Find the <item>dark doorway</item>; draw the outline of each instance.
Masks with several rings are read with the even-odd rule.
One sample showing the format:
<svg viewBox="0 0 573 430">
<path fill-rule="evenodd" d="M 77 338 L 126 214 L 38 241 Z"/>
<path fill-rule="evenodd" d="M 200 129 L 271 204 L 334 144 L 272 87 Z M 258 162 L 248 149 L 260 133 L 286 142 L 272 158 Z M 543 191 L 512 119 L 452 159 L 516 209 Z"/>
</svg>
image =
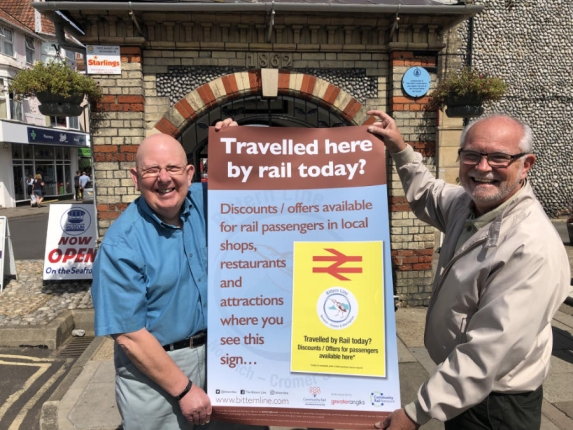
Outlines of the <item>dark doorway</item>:
<svg viewBox="0 0 573 430">
<path fill-rule="evenodd" d="M 194 181 L 207 180 L 208 174 L 208 128 L 220 120 L 231 117 L 241 126 L 280 127 L 302 127 L 325 128 L 348 126 L 350 124 L 338 115 L 315 103 L 291 96 L 281 96 L 269 99 L 253 95 L 231 100 L 214 108 L 200 117 L 186 128 L 179 139 L 186 151 L 189 163 L 195 165 L 195 174 Z"/>
</svg>

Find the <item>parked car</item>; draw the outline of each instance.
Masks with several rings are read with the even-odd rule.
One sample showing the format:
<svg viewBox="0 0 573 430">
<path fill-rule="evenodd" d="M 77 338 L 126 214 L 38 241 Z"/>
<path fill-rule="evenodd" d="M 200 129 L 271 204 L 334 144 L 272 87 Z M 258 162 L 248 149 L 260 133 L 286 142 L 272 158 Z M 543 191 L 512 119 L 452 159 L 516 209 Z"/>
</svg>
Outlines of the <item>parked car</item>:
<svg viewBox="0 0 573 430">
<path fill-rule="evenodd" d="M 93 183 L 92 181 L 88 181 L 85 186 L 82 193 L 82 202 L 85 203 L 92 203 L 94 200 L 94 192 Z"/>
</svg>

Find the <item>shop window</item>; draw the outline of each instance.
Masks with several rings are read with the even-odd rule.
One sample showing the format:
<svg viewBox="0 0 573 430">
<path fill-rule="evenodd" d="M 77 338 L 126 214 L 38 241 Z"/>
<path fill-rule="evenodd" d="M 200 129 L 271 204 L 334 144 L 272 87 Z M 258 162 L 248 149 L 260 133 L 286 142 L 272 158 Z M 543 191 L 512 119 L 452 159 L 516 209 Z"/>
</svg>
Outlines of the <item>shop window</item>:
<svg viewBox="0 0 573 430">
<path fill-rule="evenodd" d="M 24 145 L 23 151 L 25 160 L 31 160 L 33 157 L 33 145 L 31 148 L 31 145 Z"/>
<path fill-rule="evenodd" d="M 54 148 L 50 146 L 42 146 L 38 145 L 34 147 L 34 155 L 36 160 L 53 160 L 54 158 Z"/>
<path fill-rule="evenodd" d="M 13 41 L 13 32 L 5 27 L 0 27 L 0 52 L 5 55 L 12 57 L 14 56 Z"/>
<path fill-rule="evenodd" d="M 21 144 L 12 144 L 12 156 L 13 160 L 15 160 L 22 159 L 24 155 L 22 149 L 23 149 Z"/>
<path fill-rule="evenodd" d="M 25 47 L 26 61 L 29 65 L 34 63 L 35 52 L 35 48 L 34 39 L 31 37 L 26 36 L 25 41 Z"/>
</svg>

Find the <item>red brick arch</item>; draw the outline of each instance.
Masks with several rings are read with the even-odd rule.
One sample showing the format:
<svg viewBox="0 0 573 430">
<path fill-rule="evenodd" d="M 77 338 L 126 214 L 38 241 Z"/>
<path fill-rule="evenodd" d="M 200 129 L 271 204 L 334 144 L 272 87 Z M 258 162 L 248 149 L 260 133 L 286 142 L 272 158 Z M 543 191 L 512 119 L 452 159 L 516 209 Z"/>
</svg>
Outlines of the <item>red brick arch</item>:
<svg viewBox="0 0 573 430">
<path fill-rule="evenodd" d="M 234 98 L 256 94 L 260 94 L 262 90 L 260 70 L 252 70 L 225 75 L 199 87 L 188 94 L 167 111 L 161 120 L 153 127 L 155 131 L 178 137 L 189 124 L 211 108 Z M 362 104 L 349 94 L 338 87 L 322 79 L 306 74 L 283 70 L 279 71 L 278 90 L 278 95 L 288 95 L 310 100 L 335 112 L 344 119 L 355 125 L 366 125 L 374 122 L 376 118 L 366 115 L 367 110 Z"/>
</svg>

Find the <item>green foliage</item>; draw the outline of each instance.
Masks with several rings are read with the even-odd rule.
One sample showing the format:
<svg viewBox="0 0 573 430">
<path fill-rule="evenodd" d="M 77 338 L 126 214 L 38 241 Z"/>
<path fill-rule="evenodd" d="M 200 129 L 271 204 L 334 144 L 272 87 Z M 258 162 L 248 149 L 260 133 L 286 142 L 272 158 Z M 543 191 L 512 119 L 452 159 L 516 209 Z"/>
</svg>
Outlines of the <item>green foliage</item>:
<svg viewBox="0 0 573 430">
<path fill-rule="evenodd" d="M 433 110 L 440 109 L 447 105 L 446 100 L 451 97 L 456 98 L 470 96 L 480 103 L 496 101 L 500 100 L 507 90 L 507 84 L 499 78 L 478 71 L 472 68 L 466 67 L 454 75 L 441 79 L 436 88 L 430 95 L 429 101 L 426 107 L 429 110 Z"/>
<path fill-rule="evenodd" d="M 37 62 L 30 68 L 19 71 L 10 85 L 10 91 L 25 97 L 33 96 L 40 92 L 48 92 L 65 97 L 83 94 L 87 96 L 90 101 L 96 101 L 100 100 L 102 96 L 102 92 L 99 86 L 91 77 L 77 72 L 62 61 L 51 61 L 47 63 Z"/>
</svg>

